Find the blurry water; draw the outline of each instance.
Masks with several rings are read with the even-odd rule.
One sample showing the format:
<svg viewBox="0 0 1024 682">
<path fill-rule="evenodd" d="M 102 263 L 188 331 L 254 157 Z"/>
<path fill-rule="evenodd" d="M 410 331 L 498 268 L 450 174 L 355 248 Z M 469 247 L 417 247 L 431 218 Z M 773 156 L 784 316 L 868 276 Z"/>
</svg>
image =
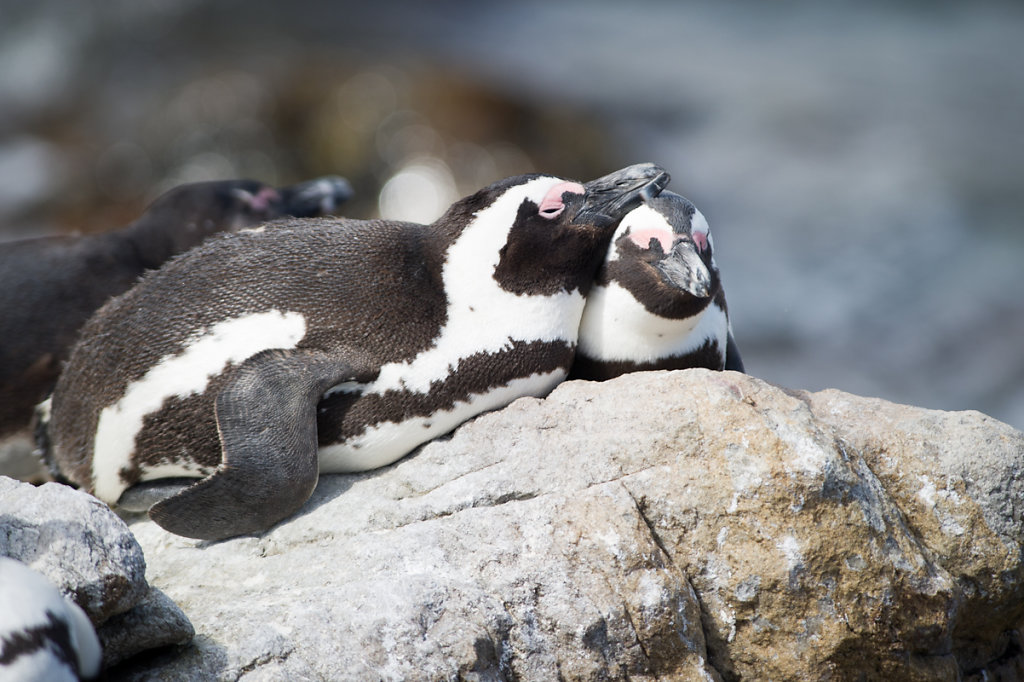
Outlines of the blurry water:
<svg viewBox="0 0 1024 682">
<path fill-rule="evenodd" d="M 284 181 L 316 171 L 352 174 L 367 200 L 353 209 L 369 213 L 395 205 L 395 187 L 422 189 L 433 176 L 448 197 L 507 174 L 533 169 L 584 176 L 638 161 L 655 160 L 674 173 L 672 189 L 694 200 L 711 222 L 738 340 L 750 373 L 787 386 L 814 389 L 832 387 L 942 409 L 977 409 L 1024 428 L 1024 40 L 1024 11 L 1015 4 L 877 3 L 468 2 L 345 4 L 325 0 L 287 3 L 106 3 L 102 9 L 69 2 L 0 3 L 0 13 L 10 19 L 0 33 L 0 221 L 56 230 L 100 215 L 84 198 L 62 212 L 52 208 L 87 184 L 110 204 L 137 207 L 152 189 L 187 180 L 243 174 Z"/>
</svg>

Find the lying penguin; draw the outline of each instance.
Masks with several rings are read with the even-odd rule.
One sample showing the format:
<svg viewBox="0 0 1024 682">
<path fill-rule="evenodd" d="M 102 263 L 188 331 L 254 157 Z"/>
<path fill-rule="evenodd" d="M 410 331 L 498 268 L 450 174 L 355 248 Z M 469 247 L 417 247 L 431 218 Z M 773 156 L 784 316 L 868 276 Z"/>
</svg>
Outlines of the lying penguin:
<svg viewBox="0 0 1024 682">
<path fill-rule="evenodd" d="M 0 557 L 0 680 L 7 682 L 72 682 L 95 677 L 99 673 L 101 662 L 100 644 L 92 623 L 80 607 L 65 597 L 44 576 L 14 559 Z"/>
<path fill-rule="evenodd" d="M 629 213 L 620 223 L 588 299 L 582 316 L 577 353 L 570 378 L 604 380 L 632 371 L 699 367 L 743 371 L 743 364 L 731 331 L 725 297 L 718 268 L 714 261 L 712 240 L 705 217 L 685 198 L 667 190 Z"/>
<path fill-rule="evenodd" d="M 355 472 L 386 465 L 472 417 L 523 396 L 543 396 L 568 375 L 586 295 L 620 218 L 668 184 L 668 173 L 644 163 L 584 184 L 545 175 L 518 176 L 501 181 L 455 203 L 431 226 L 380 220 L 287 221 L 272 230 L 243 232 L 212 239 L 146 276 L 136 287 L 105 305 L 86 325 L 53 394 L 49 432 L 53 461 L 65 477 L 108 503 L 133 508 L 150 506 L 149 492 L 164 498 L 149 507 L 150 518 L 172 533 L 211 540 L 260 531 L 296 512 L 314 490 L 320 472 Z"/>
<path fill-rule="evenodd" d="M 286 216 L 308 217 L 331 213 L 352 194 L 349 184 L 339 177 L 326 177 L 278 189 L 254 181 L 238 180 L 198 183 L 179 186 L 157 199 L 138 220 L 123 229 L 99 235 L 44 237 L 0 244 L 0 315 L 5 333 L 0 338 L 0 445 L 17 446 L 17 441 L 25 440 L 24 451 L 31 451 L 29 427 L 34 407 L 50 393 L 80 327 L 106 300 L 129 289 L 146 269 L 155 269 L 172 256 L 193 247 L 214 233 L 236 230 Z"/>
</svg>

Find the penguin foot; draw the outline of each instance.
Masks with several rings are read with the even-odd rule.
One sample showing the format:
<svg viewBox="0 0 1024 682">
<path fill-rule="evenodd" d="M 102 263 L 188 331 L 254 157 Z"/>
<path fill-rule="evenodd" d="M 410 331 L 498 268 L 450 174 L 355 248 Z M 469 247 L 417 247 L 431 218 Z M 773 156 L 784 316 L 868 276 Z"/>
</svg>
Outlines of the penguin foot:
<svg viewBox="0 0 1024 682">
<path fill-rule="evenodd" d="M 117 508 L 127 512 L 136 513 L 147 512 L 153 505 L 177 494 L 196 483 L 196 478 L 164 478 L 136 484 L 122 493 L 116 504 Z"/>
</svg>

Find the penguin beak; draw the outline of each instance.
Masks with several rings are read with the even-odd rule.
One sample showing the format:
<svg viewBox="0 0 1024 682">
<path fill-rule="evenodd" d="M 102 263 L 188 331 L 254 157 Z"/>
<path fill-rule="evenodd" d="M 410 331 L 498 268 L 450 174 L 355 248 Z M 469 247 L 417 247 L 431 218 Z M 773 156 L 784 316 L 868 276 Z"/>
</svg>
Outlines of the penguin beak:
<svg viewBox="0 0 1024 682">
<path fill-rule="evenodd" d="M 707 298 L 711 292 L 711 273 L 698 252 L 694 243 L 687 241 L 679 241 L 673 247 L 670 253 L 658 261 L 654 265 L 671 285 L 698 298 Z"/>
<path fill-rule="evenodd" d="M 279 189 L 282 199 L 282 214 L 300 218 L 331 214 L 343 203 L 353 196 L 353 190 L 348 181 L 338 176 L 327 176 L 281 188 Z"/>
<path fill-rule="evenodd" d="M 663 169 L 651 163 L 630 166 L 585 184 L 586 195 L 582 206 L 572 221 L 577 224 L 592 224 L 603 229 L 614 228 L 625 215 L 643 202 L 656 196 L 666 187 L 670 180 L 670 175 Z"/>
</svg>

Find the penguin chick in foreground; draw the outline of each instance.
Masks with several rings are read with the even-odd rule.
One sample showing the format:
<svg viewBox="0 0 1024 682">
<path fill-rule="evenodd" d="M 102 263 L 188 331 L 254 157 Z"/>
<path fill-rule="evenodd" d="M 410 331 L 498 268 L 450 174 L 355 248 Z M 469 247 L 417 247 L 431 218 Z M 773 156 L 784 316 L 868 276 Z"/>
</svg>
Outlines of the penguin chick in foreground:
<svg viewBox="0 0 1024 682">
<path fill-rule="evenodd" d="M 58 589 L 40 573 L 11 558 L 0 557 L 0 680 L 7 682 L 69 682 L 93 678 L 99 673 L 101 662 L 101 647 L 92 623 L 79 606 L 62 595 Z"/>
<path fill-rule="evenodd" d="M 175 534 L 211 540 L 260 531 L 295 513 L 311 495 L 321 472 L 355 472 L 387 465 L 481 412 L 499 408 L 522 396 L 544 396 L 568 376 L 587 293 L 620 218 L 668 184 L 668 174 L 652 164 L 640 164 L 585 184 L 547 175 L 523 175 L 503 180 L 459 201 L 430 226 L 392 221 L 323 220 L 287 221 L 271 229 L 215 237 L 150 274 L 127 293 L 109 302 L 87 323 L 54 392 L 49 427 L 52 459 L 63 476 L 111 505 L 147 509 L 153 521 Z"/>
<path fill-rule="evenodd" d="M 216 233 L 242 229 L 287 216 L 308 217 L 332 213 L 353 194 L 347 180 L 331 176 L 277 189 L 249 179 L 184 184 L 157 198 L 137 221 L 117 231 L 87 236 L 54 236 L 0 243 L 0 311 L 4 332 L 0 340 L 0 450 L 31 452 L 30 424 L 35 406 L 49 394 L 81 326 L 106 300 L 129 289 L 146 270 L 157 268 L 174 255 L 185 251 Z M 0 473 L 26 477 L 14 467 L 27 468 L 25 464 L 6 458 Z"/>
<path fill-rule="evenodd" d="M 706 219 L 689 200 L 666 190 L 629 213 L 619 224 L 602 267 L 587 300 L 580 327 L 579 344 L 570 378 L 604 380 L 632 371 L 699 367 L 745 371 L 731 329 L 724 291 L 713 255 L 713 244 Z"/>
</svg>

